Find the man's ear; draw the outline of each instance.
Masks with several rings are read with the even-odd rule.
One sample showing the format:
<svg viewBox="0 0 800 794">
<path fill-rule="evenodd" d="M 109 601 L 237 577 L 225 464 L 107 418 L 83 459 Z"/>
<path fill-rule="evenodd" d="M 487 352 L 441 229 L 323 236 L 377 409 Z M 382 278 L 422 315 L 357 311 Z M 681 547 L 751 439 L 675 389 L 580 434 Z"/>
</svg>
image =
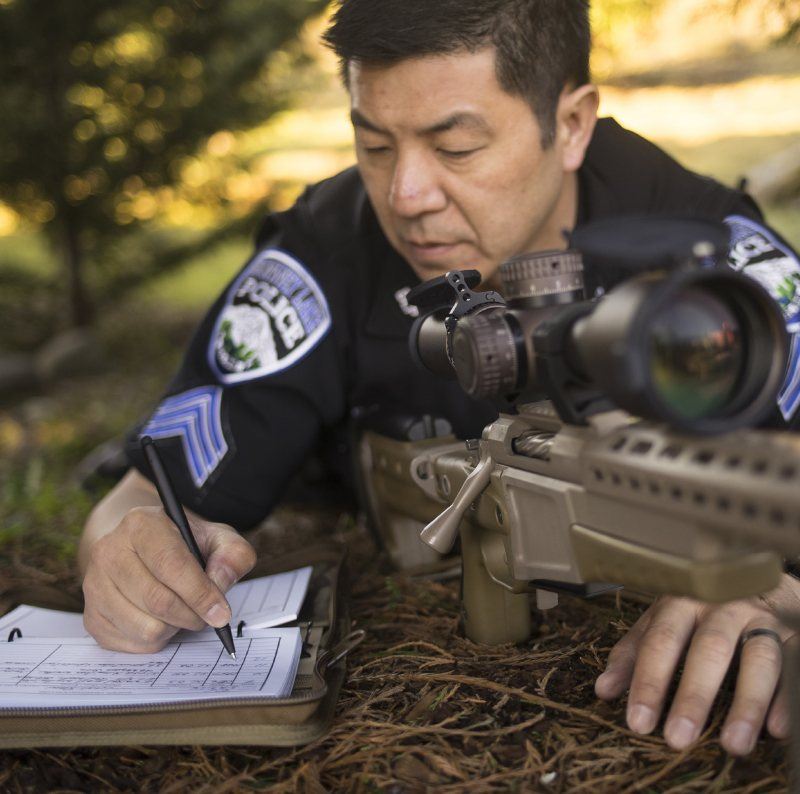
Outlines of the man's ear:
<svg viewBox="0 0 800 794">
<path fill-rule="evenodd" d="M 595 85 L 588 84 L 575 88 L 566 87 L 560 97 L 556 116 L 557 142 L 561 146 L 563 167 L 566 172 L 576 172 L 581 166 L 595 127 L 599 102 L 599 91 Z"/>
</svg>

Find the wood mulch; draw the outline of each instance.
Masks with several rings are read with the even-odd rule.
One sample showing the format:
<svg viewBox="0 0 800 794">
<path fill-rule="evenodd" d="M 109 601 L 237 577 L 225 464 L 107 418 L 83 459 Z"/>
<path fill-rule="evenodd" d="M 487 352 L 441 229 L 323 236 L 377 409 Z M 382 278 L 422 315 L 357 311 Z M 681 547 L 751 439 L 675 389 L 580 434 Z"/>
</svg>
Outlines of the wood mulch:
<svg viewBox="0 0 800 794">
<path fill-rule="evenodd" d="M 351 550 L 351 603 L 355 625 L 366 630 L 366 640 L 352 653 L 333 725 L 326 737 L 296 750 L 253 747 L 141 747 L 62 750 L 17 750 L 0 752 L 0 791 L 225 792 L 264 790 L 279 792 L 508 792 L 775 792 L 787 789 L 784 747 L 764 737 L 751 757 L 733 760 L 720 748 L 716 740 L 731 690 L 726 688 L 700 741 L 687 752 L 673 753 L 658 735 L 641 737 L 625 728 L 623 703 L 605 704 L 594 697 L 593 684 L 611 647 L 642 610 L 641 603 L 614 595 L 590 602 L 567 598 L 555 609 L 541 614 L 532 638 L 526 643 L 496 647 L 477 646 L 459 633 L 460 610 L 457 579 L 433 582 L 391 573 L 367 536 L 345 518 L 284 509 L 270 522 L 258 545 L 273 548 L 297 545 L 323 528 L 349 543 Z"/>
</svg>

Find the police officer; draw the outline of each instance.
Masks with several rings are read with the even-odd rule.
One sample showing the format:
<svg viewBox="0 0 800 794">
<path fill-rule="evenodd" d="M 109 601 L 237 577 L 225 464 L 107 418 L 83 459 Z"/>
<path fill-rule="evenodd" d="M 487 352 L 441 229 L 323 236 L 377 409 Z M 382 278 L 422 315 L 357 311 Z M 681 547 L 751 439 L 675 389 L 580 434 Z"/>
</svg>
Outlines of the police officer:
<svg viewBox="0 0 800 794">
<path fill-rule="evenodd" d="M 91 514 L 80 544 L 88 629 L 103 647 L 139 652 L 159 649 L 177 629 L 226 625 L 231 615 L 223 593 L 254 564 L 254 551 L 237 531 L 254 525 L 266 515 L 321 433 L 342 425 L 355 406 L 401 404 L 406 412 L 445 417 L 460 436 L 474 436 L 495 416 L 492 406 L 472 403 L 456 387 L 414 370 L 405 344 L 413 313 L 403 299 L 410 286 L 454 268 L 473 267 L 493 286 L 500 262 L 520 252 L 564 247 L 563 232 L 589 219 L 634 213 L 689 213 L 728 222 L 732 234 L 731 265 L 763 281 L 782 302 L 791 329 L 799 311 L 786 286 L 797 283 L 800 264 L 785 242 L 763 225 L 759 211 L 748 196 L 686 171 L 651 144 L 606 119 L 597 123 L 598 91 L 589 81 L 588 2 L 571 0 L 344 0 L 325 38 L 340 57 L 350 97 L 358 166 L 308 189 L 291 210 L 269 216 L 259 234 L 256 253 L 207 314 L 160 406 L 130 438 L 131 471 Z M 780 689 L 781 643 L 789 637 L 774 617 L 777 606 L 797 606 L 800 586 L 789 576 L 766 598 L 713 606 L 681 598 L 659 598 L 614 649 L 595 689 L 601 698 L 618 698 L 628 687 L 628 723 L 634 731 L 647 734 L 655 728 L 678 662 L 686 651 L 684 672 L 663 730 L 670 746 L 681 749 L 695 741 L 741 637 L 760 628 L 743 646 L 735 697 L 720 739 L 731 753 L 749 753 L 763 724 L 778 738 L 788 734 L 786 696 Z M 209 564 L 204 575 L 161 510 L 135 442 L 143 432 L 160 439 Z M 775 416 L 778 422 L 792 421 L 800 396 L 800 372 L 795 344 L 792 369 Z"/>
</svg>

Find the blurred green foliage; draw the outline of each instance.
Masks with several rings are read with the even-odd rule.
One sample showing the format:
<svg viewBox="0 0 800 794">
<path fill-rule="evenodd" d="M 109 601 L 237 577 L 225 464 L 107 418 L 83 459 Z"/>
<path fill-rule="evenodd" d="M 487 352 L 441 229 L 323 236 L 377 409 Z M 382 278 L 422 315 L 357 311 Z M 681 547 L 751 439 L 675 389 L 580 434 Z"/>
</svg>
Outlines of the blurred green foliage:
<svg viewBox="0 0 800 794">
<path fill-rule="evenodd" d="M 286 84 L 271 79 L 273 55 L 294 40 L 305 21 L 325 8 L 325 0 L 119 0 L 112 4 L 99 0 L 0 0 L 0 161 L 0 199 L 42 230 L 64 269 L 55 277 L 5 263 L 2 280 L 31 294 L 66 296 L 72 324 L 89 323 L 97 296 L 109 300 L 210 242 L 201 231 L 176 243 L 172 234 L 158 234 L 160 214 L 166 202 L 175 201 L 175 187 L 199 168 L 198 153 L 226 154 L 232 130 L 252 126 L 287 104 Z M 212 197 L 221 205 L 213 238 L 245 228 L 241 210 L 219 195 Z M 291 54 L 278 60 L 283 71 L 291 67 Z"/>
</svg>

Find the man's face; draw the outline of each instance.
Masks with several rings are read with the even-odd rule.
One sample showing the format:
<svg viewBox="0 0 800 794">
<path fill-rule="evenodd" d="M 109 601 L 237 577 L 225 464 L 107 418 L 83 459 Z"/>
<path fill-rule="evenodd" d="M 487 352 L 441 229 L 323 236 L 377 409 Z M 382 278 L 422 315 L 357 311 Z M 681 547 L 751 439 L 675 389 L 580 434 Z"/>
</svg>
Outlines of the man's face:
<svg viewBox="0 0 800 794">
<path fill-rule="evenodd" d="M 531 107 L 522 97 L 508 94 L 496 78 L 494 47 L 476 52 L 408 59 L 387 67 L 350 63 L 349 80 L 358 165 L 381 227 L 395 249 L 405 258 L 423 281 L 455 268 L 477 268 L 489 280 L 503 261 L 515 254 L 544 248 L 563 247 L 565 176 L 558 140 L 545 150 L 541 145 L 541 129 Z"/>
</svg>

